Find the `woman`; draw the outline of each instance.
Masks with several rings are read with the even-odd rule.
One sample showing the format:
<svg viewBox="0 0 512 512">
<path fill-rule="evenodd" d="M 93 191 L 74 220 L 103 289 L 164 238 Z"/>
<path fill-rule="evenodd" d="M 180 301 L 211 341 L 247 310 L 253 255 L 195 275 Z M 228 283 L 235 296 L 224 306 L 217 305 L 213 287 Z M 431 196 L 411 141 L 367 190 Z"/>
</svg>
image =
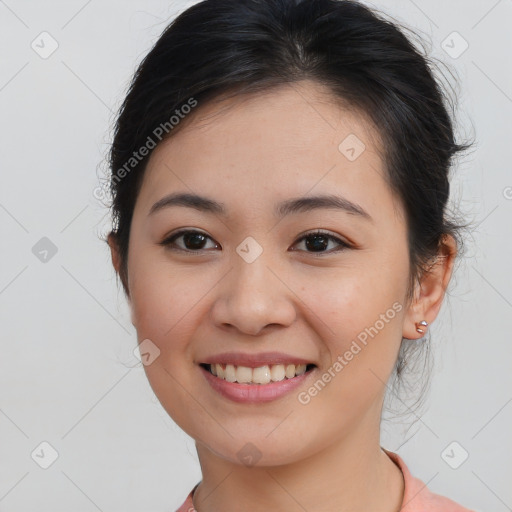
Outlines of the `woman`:
<svg viewBox="0 0 512 512">
<path fill-rule="evenodd" d="M 145 371 L 156 396 L 174 421 L 195 440 L 203 476 L 178 511 L 256 511 L 279 510 L 405 512 L 461 512 L 469 510 L 433 493 L 411 475 L 401 457 L 380 447 L 380 422 L 387 382 L 405 364 L 411 344 L 423 339 L 440 310 L 460 245 L 460 226 L 446 217 L 451 157 L 469 146 L 455 142 L 445 99 L 424 58 L 398 28 L 358 2 L 333 0 L 204 0 L 185 11 L 166 30 L 138 68 L 117 121 L 111 156 L 114 230 L 108 236 L 112 259 L 131 309 Z"/>
</svg>

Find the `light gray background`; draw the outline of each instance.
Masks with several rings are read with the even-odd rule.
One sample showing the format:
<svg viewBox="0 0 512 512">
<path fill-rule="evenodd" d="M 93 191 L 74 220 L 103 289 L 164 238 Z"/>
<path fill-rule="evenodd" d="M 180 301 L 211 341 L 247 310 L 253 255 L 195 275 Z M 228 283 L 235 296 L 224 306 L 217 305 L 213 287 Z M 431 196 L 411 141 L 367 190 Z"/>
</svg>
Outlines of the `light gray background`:
<svg viewBox="0 0 512 512">
<path fill-rule="evenodd" d="M 172 422 L 156 399 L 134 354 L 136 336 L 121 289 L 117 289 L 109 253 L 98 237 L 109 229 L 108 211 L 92 194 L 104 171 L 112 121 L 135 67 L 176 13 L 195 2 L 124 0 L 0 1 L 0 146 L 1 150 L 0 229 L 2 244 L 0 272 L 0 512 L 174 511 L 201 477 L 193 441 Z M 475 151 L 460 162 L 453 185 L 454 200 L 479 227 L 468 242 L 468 255 L 458 268 L 450 295 L 432 329 L 437 360 L 427 410 L 409 430 L 399 423 L 384 422 L 382 445 L 401 454 L 415 475 L 434 490 L 479 511 L 512 511 L 512 398 L 511 355 L 512 279 L 511 266 L 512 173 L 509 166 L 512 89 L 510 65 L 512 1 L 391 0 L 372 4 L 432 39 L 432 54 L 444 60 L 458 73 L 461 84 L 459 118 L 462 134 L 472 135 L 473 125 L 478 141 Z M 455 440 L 470 456 L 458 469 L 452 469 L 440 454 Z M 30 47 L 45 30 L 59 43 L 56 51 L 45 60 Z M 448 55 L 440 45 L 456 30 L 470 45 L 457 59 Z M 58 459 L 44 470 L 30 456 L 46 440 L 58 453 Z M 57 247 L 57 253 L 43 264 L 31 249 L 45 236 Z M 461 40 L 447 41 L 457 51 Z M 462 456 L 458 444 L 451 458 Z"/>
</svg>

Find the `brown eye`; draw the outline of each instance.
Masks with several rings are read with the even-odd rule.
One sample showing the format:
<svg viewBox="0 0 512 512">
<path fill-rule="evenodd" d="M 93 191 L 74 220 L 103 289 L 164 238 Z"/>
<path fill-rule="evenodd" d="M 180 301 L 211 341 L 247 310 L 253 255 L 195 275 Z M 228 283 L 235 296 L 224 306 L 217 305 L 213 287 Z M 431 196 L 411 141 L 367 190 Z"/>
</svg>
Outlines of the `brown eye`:
<svg viewBox="0 0 512 512">
<path fill-rule="evenodd" d="M 351 247 L 349 244 L 335 236 L 320 230 L 314 232 L 308 233 L 300 238 L 295 245 L 305 240 L 305 248 L 304 252 L 315 254 L 320 256 L 324 254 L 331 254 Z M 162 241 L 160 245 L 165 246 L 172 250 L 194 253 L 198 253 L 208 249 L 206 246 L 208 240 L 212 240 L 208 235 L 196 230 L 181 230 Z M 339 246 L 330 250 L 326 250 L 332 241 Z M 183 239 L 181 244 L 176 243 L 179 239 Z M 214 248 L 220 246 L 214 243 Z"/>
<path fill-rule="evenodd" d="M 211 238 L 200 231 L 192 230 L 182 230 L 165 239 L 160 245 L 167 246 L 173 249 L 191 252 L 198 252 L 206 249 L 205 248 L 206 241 Z M 183 239 L 182 246 L 181 246 L 175 242 L 179 239 Z"/>
<path fill-rule="evenodd" d="M 318 253 L 320 255 L 325 253 L 330 254 L 350 247 L 350 245 L 338 238 L 328 233 L 318 230 L 314 232 L 308 233 L 299 239 L 297 243 L 305 241 L 306 252 Z M 329 243 L 333 241 L 340 246 L 342 246 L 326 252 Z"/>
</svg>

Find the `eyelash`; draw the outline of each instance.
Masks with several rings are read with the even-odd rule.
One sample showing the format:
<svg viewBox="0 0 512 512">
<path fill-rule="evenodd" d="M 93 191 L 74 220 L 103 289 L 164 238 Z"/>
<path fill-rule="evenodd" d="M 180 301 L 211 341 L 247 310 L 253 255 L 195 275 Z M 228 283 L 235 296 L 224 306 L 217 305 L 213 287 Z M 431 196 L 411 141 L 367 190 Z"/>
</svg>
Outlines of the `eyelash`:
<svg viewBox="0 0 512 512">
<path fill-rule="evenodd" d="M 317 257 L 321 257 L 325 255 L 336 253 L 353 247 L 351 245 L 335 236 L 321 230 L 314 230 L 316 231 L 309 232 L 305 234 L 294 243 L 294 245 L 310 237 L 317 235 L 321 235 L 339 244 L 341 247 L 333 250 L 320 252 L 316 253 L 311 251 L 302 251 Z M 196 250 L 184 249 L 180 247 L 173 246 L 175 240 L 180 237 L 187 234 L 200 234 L 212 240 L 209 236 L 200 231 L 195 230 L 185 229 L 177 232 L 168 237 L 158 244 L 165 247 L 166 247 L 170 250 L 194 254 L 195 253 L 199 254 L 209 249 L 200 249 Z"/>
</svg>

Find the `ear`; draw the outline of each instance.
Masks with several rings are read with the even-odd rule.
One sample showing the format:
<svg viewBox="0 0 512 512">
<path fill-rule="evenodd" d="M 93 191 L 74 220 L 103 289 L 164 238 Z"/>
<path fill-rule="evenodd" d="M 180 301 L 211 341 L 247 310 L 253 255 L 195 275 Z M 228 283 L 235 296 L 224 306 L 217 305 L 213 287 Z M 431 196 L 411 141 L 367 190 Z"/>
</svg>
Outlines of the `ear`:
<svg viewBox="0 0 512 512">
<path fill-rule="evenodd" d="M 111 251 L 111 255 L 112 263 L 117 274 L 119 275 L 120 269 L 120 259 L 118 247 L 117 242 L 113 233 L 111 232 L 108 236 L 107 241 Z"/>
<path fill-rule="evenodd" d="M 419 333 L 416 328 L 416 323 L 423 320 L 427 321 L 429 325 L 435 320 L 440 310 L 445 294 L 447 288 L 450 281 L 457 252 L 457 245 L 455 239 L 450 235 L 445 235 L 440 245 L 438 253 L 429 268 L 426 269 L 420 280 L 416 285 L 413 300 L 407 311 L 404 319 L 403 332 L 403 337 L 407 339 L 417 339 L 422 337 L 426 333 Z"/>
<path fill-rule="evenodd" d="M 120 277 L 127 300 L 130 302 L 129 290 L 121 269 L 121 260 L 119 248 L 115 235 L 111 232 L 107 237 L 107 241 L 110 248 L 112 264 L 115 270 L 117 275 Z"/>
</svg>

